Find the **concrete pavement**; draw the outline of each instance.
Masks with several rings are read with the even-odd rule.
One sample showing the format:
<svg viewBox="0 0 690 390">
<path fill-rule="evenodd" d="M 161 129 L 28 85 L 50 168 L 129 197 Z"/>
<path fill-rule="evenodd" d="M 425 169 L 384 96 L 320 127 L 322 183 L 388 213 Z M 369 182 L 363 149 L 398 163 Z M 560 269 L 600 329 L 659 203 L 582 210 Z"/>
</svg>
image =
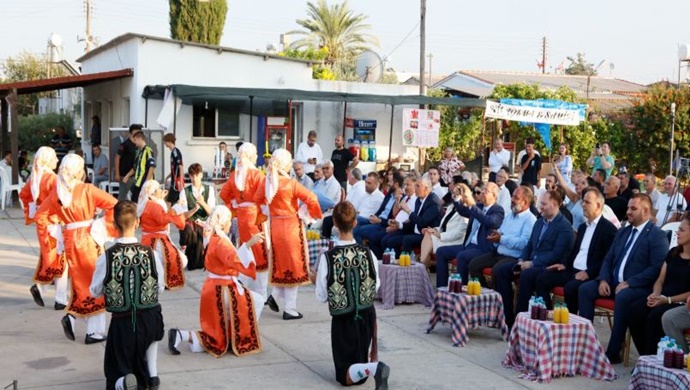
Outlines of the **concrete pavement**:
<svg viewBox="0 0 690 390">
<path fill-rule="evenodd" d="M 85 323 L 77 321 L 75 332 L 78 341 L 72 342 L 64 337 L 60 323 L 63 312 L 53 310 L 52 290 L 44 298 L 47 307 L 41 309 L 33 302 L 29 290 L 38 252 L 34 226 L 25 227 L 19 208 L 10 208 L 0 214 L 0 346 L 0 389 L 18 379 L 19 389 L 101 389 L 105 387 L 103 372 L 104 344 L 83 345 Z M 162 389 L 221 389 L 253 387 L 263 389 L 333 389 L 342 387 L 335 382 L 330 346 L 330 319 L 326 305 L 316 302 L 313 286 L 300 288 L 298 305 L 305 319 L 294 321 L 283 321 L 281 315 L 265 309 L 259 322 L 263 352 L 240 359 L 230 354 L 218 359 L 204 353 L 193 354 L 183 346 L 181 356 L 170 355 L 167 350 L 167 336 L 159 345 L 158 366 Z M 518 373 L 500 366 L 507 348 L 497 329 L 481 328 L 470 332 L 470 341 L 465 348 L 452 347 L 449 326 L 439 324 L 431 334 L 425 334 L 430 309 L 419 305 L 400 305 L 391 310 L 383 310 L 378 304 L 379 358 L 391 366 L 390 389 L 456 389 L 460 387 L 474 389 L 568 389 L 577 388 L 602 389 L 626 389 L 632 367 L 614 366 L 621 378 L 612 382 L 603 382 L 581 377 L 555 379 L 549 384 L 539 384 L 518 378 Z M 201 271 L 188 272 L 188 284 L 183 290 L 163 293 L 161 300 L 166 328 L 175 327 L 186 329 L 198 329 L 199 293 L 205 277 Z M 597 320 L 595 325 L 603 345 L 608 341 L 609 327 Z M 373 389 L 373 380 L 358 388 Z"/>
</svg>

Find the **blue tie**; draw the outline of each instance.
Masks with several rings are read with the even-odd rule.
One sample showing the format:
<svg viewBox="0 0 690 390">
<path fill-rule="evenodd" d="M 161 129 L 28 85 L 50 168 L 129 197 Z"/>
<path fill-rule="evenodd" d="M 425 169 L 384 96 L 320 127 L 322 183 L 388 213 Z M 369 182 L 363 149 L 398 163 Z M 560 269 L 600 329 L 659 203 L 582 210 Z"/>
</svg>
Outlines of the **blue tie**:
<svg viewBox="0 0 690 390">
<path fill-rule="evenodd" d="M 544 223 L 541 229 L 539 237 L 539 242 L 540 242 L 545 232 L 547 231 L 549 223 L 548 225 L 548 223 L 545 219 L 544 222 Z"/>
<path fill-rule="evenodd" d="M 631 233 L 621 254 L 620 255 L 619 259 L 618 264 L 615 270 L 614 277 L 617 280 L 624 257 L 625 258 L 626 254 L 634 241 L 636 233 L 637 233 L 637 229 L 633 228 Z"/>
</svg>

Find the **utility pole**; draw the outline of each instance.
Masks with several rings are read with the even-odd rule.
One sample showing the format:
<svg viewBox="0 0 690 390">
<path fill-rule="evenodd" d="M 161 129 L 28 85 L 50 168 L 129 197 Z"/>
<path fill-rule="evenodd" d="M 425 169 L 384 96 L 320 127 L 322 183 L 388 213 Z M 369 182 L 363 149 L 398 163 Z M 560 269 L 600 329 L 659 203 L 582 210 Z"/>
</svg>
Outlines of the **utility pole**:
<svg viewBox="0 0 690 390">
<path fill-rule="evenodd" d="M 85 38 L 86 43 L 85 52 L 87 52 L 88 53 L 91 49 L 92 40 L 91 25 L 91 19 L 92 7 L 91 0 L 85 0 L 86 8 L 86 40 Z"/>
<path fill-rule="evenodd" d="M 426 90 L 424 81 L 425 71 L 425 55 L 426 57 L 425 48 L 425 34 L 426 12 L 426 0 L 420 0 L 421 7 L 420 12 L 420 68 L 419 73 L 420 87 L 419 91 L 420 95 L 426 95 Z"/>
<path fill-rule="evenodd" d="M 546 37 L 543 37 L 542 40 L 542 74 L 545 74 L 546 72 L 547 46 L 547 41 Z"/>
<path fill-rule="evenodd" d="M 427 56 L 429 59 L 429 63 L 428 82 L 428 87 L 431 87 L 432 83 L 432 61 L 434 56 L 433 53 L 429 53 Z"/>
</svg>

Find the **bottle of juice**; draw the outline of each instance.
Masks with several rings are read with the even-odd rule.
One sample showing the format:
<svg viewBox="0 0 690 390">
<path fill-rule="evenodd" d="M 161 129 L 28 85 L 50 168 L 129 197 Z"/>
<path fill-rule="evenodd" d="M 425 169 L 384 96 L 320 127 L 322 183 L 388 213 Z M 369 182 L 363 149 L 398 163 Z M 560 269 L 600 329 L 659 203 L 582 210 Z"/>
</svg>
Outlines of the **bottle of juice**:
<svg viewBox="0 0 690 390">
<path fill-rule="evenodd" d="M 468 285 L 468 294 L 471 295 L 477 295 L 477 289 L 476 282 L 474 279 L 470 279 L 470 281 Z"/>
<path fill-rule="evenodd" d="M 366 141 L 362 141 L 362 144 L 360 150 L 360 160 L 365 162 L 368 161 L 369 157 L 369 151 L 368 142 Z"/>
<path fill-rule="evenodd" d="M 566 324 L 570 323 L 569 322 L 569 311 L 566 305 L 564 303 L 562 306 L 561 319 L 561 323 Z"/>
<path fill-rule="evenodd" d="M 316 240 L 320 240 L 321 236 L 321 234 L 320 230 L 317 229 L 313 232 L 315 232 L 315 238 Z"/>
<path fill-rule="evenodd" d="M 556 323 L 558 324 L 562 322 L 562 309 L 560 304 L 556 304 L 554 307 L 553 316 L 554 323 Z"/>
<path fill-rule="evenodd" d="M 372 140 L 373 141 L 369 141 L 369 161 L 376 162 L 377 155 L 376 152 L 376 142 Z"/>
<path fill-rule="evenodd" d="M 358 151 L 356 147 L 355 146 L 353 139 L 348 139 L 349 148 L 348 148 L 350 152 L 351 152 L 353 156 L 357 156 Z"/>
<path fill-rule="evenodd" d="M 481 293 L 481 285 L 478 278 L 475 278 L 475 295 L 480 295 Z"/>
</svg>

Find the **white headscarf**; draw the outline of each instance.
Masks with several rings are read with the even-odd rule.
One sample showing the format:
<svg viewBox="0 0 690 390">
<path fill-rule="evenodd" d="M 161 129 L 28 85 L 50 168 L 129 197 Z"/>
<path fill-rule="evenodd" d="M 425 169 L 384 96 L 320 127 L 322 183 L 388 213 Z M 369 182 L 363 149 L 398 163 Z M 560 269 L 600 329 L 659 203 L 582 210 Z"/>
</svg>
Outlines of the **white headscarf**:
<svg viewBox="0 0 690 390">
<path fill-rule="evenodd" d="M 72 153 L 65 156 L 62 161 L 59 170 L 57 184 L 57 191 L 58 197 L 62 204 L 62 207 L 66 208 L 70 206 L 72 201 L 72 193 L 75 187 L 78 183 L 82 183 L 82 179 L 84 171 L 84 161 L 81 156 Z"/>
<path fill-rule="evenodd" d="M 257 151 L 256 146 L 250 143 L 243 143 L 238 150 L 235 173 L 235 185 L 239 191 L 244 191 L 246 181 L 247 171 L 251 169 L 256 169 Z"/>
<path fill-rule="evenodd" d="M 152 201 L 160 205 L 167 213 L 167 205 L 164 199 L 156 198 L 152 195 L 160 188 L 160 183 L 154 180 L 146 180 L 142 186 L 141 191 L 139 195 L 137 207 L 137 216 L 141 216 L 145 209 L 148 201 Z"/>
<path fill-rule="evenodd" d="M 225 205 L 219 205 L 213 209 L 204 226 L 203 233 L 203 243 L 205 248 L 208 244 L 211 237 L 214 233 L 229 242 L 232 242 L 223 229 L 224 226 L 228 226 L 232 220 L 232 213 Z"/>
<path fill-rule="evenodd" d="M 30 179 L 30 188 L 34 202 L 40 195 L 40 184 L 42 176 L 44 172 L 52 172 L 57 165 L 58 160 L 55 151 L 50 147 L 44 146 L 39 148 L 34 157 L 32 171 Z"/>
<path fill-rule="evenodd" d="M 292 156 L 290 152 L 281 148 L 274 151 L 271 157 L 270 164 L 267 174 L 266 182 L 265 195 L 270 205 L 278 189 L 279 183 L 279 176 L 281 175 L 289 178 L 288 172 L 292 164 Z"/>
</svg>

